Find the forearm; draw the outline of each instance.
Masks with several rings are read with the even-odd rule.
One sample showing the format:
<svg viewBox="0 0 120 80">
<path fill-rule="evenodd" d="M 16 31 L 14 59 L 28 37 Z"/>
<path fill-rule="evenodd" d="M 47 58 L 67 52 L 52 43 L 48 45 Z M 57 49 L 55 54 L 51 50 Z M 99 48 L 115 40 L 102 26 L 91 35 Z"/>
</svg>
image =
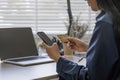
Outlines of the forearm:
<svg viewBox="0 0 120 80">
<path fill-rule="evenodd" d="M 57 71 L 59 75 L 65 78 L 65 80 L 83 80 L 84 77 L 85 79 L 85 75 L 87 71 L 87 68 L 83 67 L 85 66 L 80 66 L 76 63 L 74 63 L 62 57 L 60 57 L 59 61 L 58 59 L 57 67 Z"/>
</svg>

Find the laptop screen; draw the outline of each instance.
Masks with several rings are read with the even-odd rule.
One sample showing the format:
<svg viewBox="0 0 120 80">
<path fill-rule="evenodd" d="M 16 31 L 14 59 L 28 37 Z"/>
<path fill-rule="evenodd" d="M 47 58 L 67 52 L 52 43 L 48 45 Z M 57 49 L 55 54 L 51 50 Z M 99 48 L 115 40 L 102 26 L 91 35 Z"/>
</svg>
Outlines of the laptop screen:
<svg viewBox="0 0 120 80">
<path fill-rule="evenodd" d="M 31 28 L 0 28 L 0 56 L 1 60 L 12 58 L 22 57 L 31 56 L 37 56 L 38 54 L 38 53 L 34 39 Z"/>
</svg>

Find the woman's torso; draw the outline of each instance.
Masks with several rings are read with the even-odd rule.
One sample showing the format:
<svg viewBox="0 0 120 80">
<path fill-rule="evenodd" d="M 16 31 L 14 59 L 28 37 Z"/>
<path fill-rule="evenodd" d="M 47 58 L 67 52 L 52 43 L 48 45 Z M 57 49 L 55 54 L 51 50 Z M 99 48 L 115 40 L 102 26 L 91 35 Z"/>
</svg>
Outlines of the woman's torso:
<svg viewBox="0 0 120 80">
<path fill-rule="evenodd" d="M 89 48 L 87 54 L 87 61 L 88 73 L 91 77 L 89 78 L 92 80 L 107 80 L 110 74 L 109 74 L 113 66 L 117 60 L 118 58 L 118 53 L 116 44 L 114 36 L 113 25 L 112 20 L 108 14 L 103 12 L 96 18 L 96 25 L 94 30 L 93 33 L 89 46 Z"/>
</svg>

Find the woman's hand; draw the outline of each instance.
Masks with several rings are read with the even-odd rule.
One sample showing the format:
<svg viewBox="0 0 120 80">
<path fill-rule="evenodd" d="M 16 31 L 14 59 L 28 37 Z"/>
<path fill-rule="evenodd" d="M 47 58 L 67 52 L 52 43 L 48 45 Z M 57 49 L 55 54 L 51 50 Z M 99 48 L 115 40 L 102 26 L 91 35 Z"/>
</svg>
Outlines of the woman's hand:
<svg viewBox="0 0 120 80">
<path fill-rule="evenodd" d="M 45 47 L 46 51 L 48 54 L 50 58 L 55 59 L 53 60 L 57 62 L 60 57 L 60 55 L 58 47 L 56 43 L 52 43 L 54 44 L 51 46 L 49 46 L 43 42 L 43 46 Z"/>
<path fill-rule="evenodd" d="M 72 49 L 73 50 L 81 52 L 81 51 L 84 52 L 82 51 L 87 51 L 88 47 L 88 45 L 84 42 L 77 38 L 69 37 L 68 40 L 68 44 L 67 42 L 68 47 Z"/>
</svg>

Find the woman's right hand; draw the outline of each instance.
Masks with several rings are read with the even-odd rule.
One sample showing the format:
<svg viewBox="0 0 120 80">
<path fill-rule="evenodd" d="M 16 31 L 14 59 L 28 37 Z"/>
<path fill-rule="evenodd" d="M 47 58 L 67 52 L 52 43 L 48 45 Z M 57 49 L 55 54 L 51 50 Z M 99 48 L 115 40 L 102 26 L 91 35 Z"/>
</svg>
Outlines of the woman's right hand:
<svg viewBox="0 0 120 80">
<path fill-rule="evenodd" d="M 53 43 L 53 44 L 54 45 L 50 46 L 43 42 L 44 43 L 42 43 L 46 50 L 46 52 L 47 52 L 49 57 L 53 59 L 53 60 L 57 62 L 60 57 L 59 51 L 57 43 Z"/>
<path fill-rule="evenodd" d="M 77 51 L 82 52 L 87 51 L 88 47 L 88 45 L 84 42 L 77 38 L 69 37 L 68 40 L 68 44 L 67 42 L 68 47 L 75 51 Z"/>
</svg>

